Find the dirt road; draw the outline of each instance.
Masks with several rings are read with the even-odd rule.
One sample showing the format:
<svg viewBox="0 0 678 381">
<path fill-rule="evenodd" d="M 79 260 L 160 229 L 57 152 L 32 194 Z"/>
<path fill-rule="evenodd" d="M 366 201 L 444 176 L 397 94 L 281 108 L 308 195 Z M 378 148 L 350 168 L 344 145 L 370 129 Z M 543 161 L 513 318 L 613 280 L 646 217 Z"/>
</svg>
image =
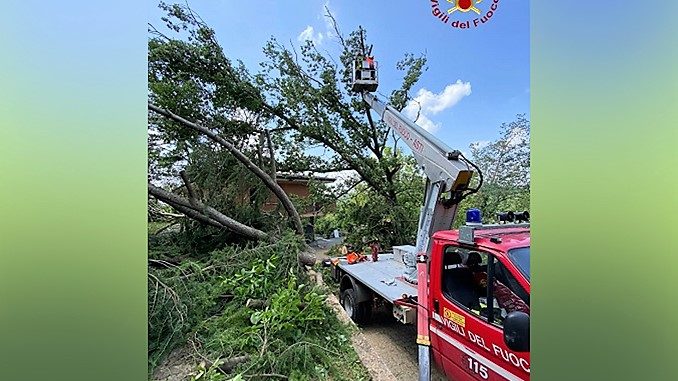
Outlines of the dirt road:
<svg viewBox="0 0 678 381">
<path fill-rule="evenodd" d="M 387 368 L 391 371 L 398 381 L 416 381 L 418 377 L 418 369 L 416 335 L 416 326 L 412 325 L 404 325 L 390 318 L 385 310 L 375 311 L 372 321 L 368 324 L 362 326 L 361 329 L 366 339 L 379 355 L 384 362 Z M 436 368 L 432 368 L 431 380 L 436 381 L 445 381 L 444 376 Z"/>
</svg>

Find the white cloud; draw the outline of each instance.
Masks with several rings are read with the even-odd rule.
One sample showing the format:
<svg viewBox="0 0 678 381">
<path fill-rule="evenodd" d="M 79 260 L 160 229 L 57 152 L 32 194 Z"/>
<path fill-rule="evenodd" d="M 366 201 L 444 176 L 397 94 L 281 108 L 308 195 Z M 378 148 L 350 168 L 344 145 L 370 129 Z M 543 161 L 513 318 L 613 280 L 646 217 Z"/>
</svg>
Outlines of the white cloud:
<svg viewBox="0 0 678 381">
<path fill-rule="evenodd" d="M 420 111 L 420 107 L 419 104 L 413 101 L 410 101 L 407 106 L 403 109 L 403 113 L 409 118 L 416 122 L 416 124 L 420 126 L 426 130 L 432 133 L 436 132 L 440 129 L 441 125 L 439 123 L 437 124 L 432 121 L 425 115 L 423 111 L 423 106 Z"/>
<path fill-rule="evenodd" d="M 436 132 L 441 128 L 441 124 L 439 123 L 435 123 L 431 120 L 425 115 L 424 114 L 420 114 L 418 119 L 416 121 L 417 125 L 418 125 L 426 130 L 431 133 L 435 133 Z M 413 119 L 416 118 L 416 110 L 414 115 L 407 115 Z"/>
<path fill-rule="evenodd" d="M 462 82 L 461 80 L 457 80 L 457 82 L 452 84 L 447 85 L 443 91 L 437 94 L 423 88 L 419 90 L 414 100 L 420 104 L 423 113 L 434 115 L 457 104 L 462 98 L 471 94 L 471 86 L 470 82 Z"/>
<path fill-rule="evenodd" d="M 325 25 L 317 26 L 307 25 L 305 29 L 298 35 L 298 41 L 302 42 L 302 43 L 308 40 L 312 41 L 316 46 L 320 45 L 323 41 L 336 37 L 336 33 L 334 31 L 334 27 L 331 19 L 327 15 L 328 10 L 332 16 L 336 18 L 336 10 L 331 8 L 329 0 L 327 0 L 322 3 L 322 7 L 316 17 L 318 21 L 322 22 Z"/>
<path fill-rule="evenodd" d="M 414 120 L 423 128 L 432 133 L 438 131 L 441 127 L 440 123 L 433 122 L 430 117 L 454 106 L 465 97 L 471 94 L 471 86 L 470 82 L 463 82 L 459 79 L 455 83 L 449 84 L 439 93 L 434 93 L 424 88 L 420 89 L 415 98 L 411 100 L 403 110 L 405 115 Z"/>
<path fill-rule="evenodd" d="M 312 41 L 316 45 L 320 45 L 324 38 L 323 32 L 316 32 L 312 26 L 308 25 L 298 36 L 298 41 L 303 42 L 308 40 Z"/>
</svg>

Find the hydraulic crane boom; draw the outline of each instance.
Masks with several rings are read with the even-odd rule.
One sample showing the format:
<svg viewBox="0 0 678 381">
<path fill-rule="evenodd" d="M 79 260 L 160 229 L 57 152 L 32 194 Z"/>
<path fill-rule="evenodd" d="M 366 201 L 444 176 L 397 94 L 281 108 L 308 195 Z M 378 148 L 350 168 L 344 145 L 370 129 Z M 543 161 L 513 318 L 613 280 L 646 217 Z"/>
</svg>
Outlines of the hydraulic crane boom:
<svg viewBox="0 0 678 381">
<path fill-rule="evenodd" d="M 404 274 L 404 278 L 413 283 L 418 283 L 418 309 L 417 316 L 418 338 L 419 381 L 430 381 L 430 358 L 429 315 L 426 309 L 428 302 L 428 285 L 426 281 L 428 274 L 428 254 L 430 247 L 430 237 L 436 231 L 450 229 L 456 213 L 458 203 L 461 199 L 463 192 L 467 190 L 473 173 L 467 163 L 460 160 L 460 152 L 453 150 L 431 134 L 408 119 L 397 110 L 381 101 L 371 93 L 364 91 L 362 95 L 365 101 L 382 119 L 389 127 L 393 129 L 412 150 L 413 155 L 427 177 L 424 205 L 420 213 L 416 244 L 417 262 L 416 268 L 411 268 Z M 441 200 L 441 195 L 448 192 L 450 197 L 446 200 Z"/>
<path fill-rule="evenodd" d="M 452 149 L 403 115 L 396 109 L 381 101 L 370 92 L 376 91 L 378 84 L 377 64 L 368 52 L 362 57 L 358 56 L 354 64 L 352 90 L 361 93 L 364 100 L 382 119 L 410 148 L 415 158 L 427 177 L 424 205 L 420 213 L 416 244 L 417 262 L 416 267 L 408 266 L 404 275 L 405 280 L 418 285 L 417 318 L 418 338 L 419 381 L 430 381 L 430 351 L 428 301 L 428 254 L 430 250 L 430 237 L 436 231 L 450 229 L 455 216 L 458 204 L 469 191 L 469 184 L 473 173 L 468 162 L 459 151 Z M 447 198 L 440 197 L 449 194 Z"/>
<path fill-rule="evenodd" d="M 381 101 L 371 93 L 363 92 L 363 99 L 384 121 L 388 126 L 394 130 L 411 149 L 414 156 L 431 182 L 439 182 L 445 185 L 441 191 L 458 191 L 465 190 L 472 174 L 467 163 L 459 161 L 460 152 L 451 148 L 428 132 L 405 117 L 397 110 Z"/>
<path fill-rule="evenodd" d="M 410 120 L 393 107 L 381 101 L 375 96 L 368 92 L 363 92 L 362 96 L 365 101 L 382 119 L 389 127 L 393 129 L 412 150 L 413 155 L 427 177 L 425 201 L 424 207 L 420 215 L 416 247 L 418 253 L 427 253 L 429 248 L 429 238 L 435 231 L 450 229 L 456 212 L 456 205 L 460 200 L 461 195 L 467 190 L 473 173 L 467 162 L 460 160 L 460 152 L 452 149 L 428 132 Z M 418 283 L 415 276 L 404 276 L 411 283 Z M 441 195 L 449 193 L 449 198 L 441 201 Z"/>
</svg>

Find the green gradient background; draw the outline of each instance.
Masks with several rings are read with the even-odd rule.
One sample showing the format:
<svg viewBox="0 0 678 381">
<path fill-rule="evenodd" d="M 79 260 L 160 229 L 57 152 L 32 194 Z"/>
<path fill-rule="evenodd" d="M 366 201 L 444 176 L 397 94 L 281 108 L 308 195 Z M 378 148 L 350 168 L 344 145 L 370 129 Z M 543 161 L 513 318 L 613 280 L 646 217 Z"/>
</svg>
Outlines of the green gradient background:
<svg viewBox="0 0 678 381">
<path fill-rule="evenodd" d="M 103 5 L 88 2 L 52 3 L 17 1 L 4 5 L 0 17 L 0 297 L 0 380 L 140 380 L 146 378 L 146 24 L 147 4 L 125 2 Z M 678 313 L 678 245 L 674 237 L 678 222 L 678 72 L 677 32 L 670 29 L 678 10 L 675 2 L 632 3 L 606 1 L 577 4 L 532 2 L 532 47 L 533 249 L 532 380 L 678 380 Z"/>
<path fill-rule="evenodd" d="M 60 2 L 16 1 L 3 4 L 0 16 L 0 242 L 0 380 L 129 380 L 146 378 L 146 91 L 146 14 L 137 2 L 118 2 L 102 5 L 91 2 Z"/>
<path fill-rule="evenodd" d="M 532 176 L 533 247 L 532 270 L 532 380 L 678 380 L 678 244 L 676 238 L 678 222 L 678 33 L 674 27 L 678 8 L 675 2 L 587 2 L 584 8 L 570 2 L 532 1 L 531 17 Z"/>
</svg>

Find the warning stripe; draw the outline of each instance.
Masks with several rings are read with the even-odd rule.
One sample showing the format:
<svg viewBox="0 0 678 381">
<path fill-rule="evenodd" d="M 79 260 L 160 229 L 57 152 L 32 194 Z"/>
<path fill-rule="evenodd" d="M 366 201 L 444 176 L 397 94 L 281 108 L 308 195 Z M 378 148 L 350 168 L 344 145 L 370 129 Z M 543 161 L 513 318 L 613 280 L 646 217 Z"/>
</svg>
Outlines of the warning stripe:
<svg viewBox="0 0 678 381">
<path fill-rule="evenodd" d="M 499 365 L 495 363 L 473 350 L 469 348 L 463 343 L 451 337 L 435 327 L 431 327 L 430 331 L 468 355 L 480 362 L 481 364 L 486 366 L 493 371 L 506 379 L 512 381 L 523 381 L 523 380 Z M 438 315 L 434 313 L 434 319 L 441 322 L 443 322 Z"/>
</svg>

